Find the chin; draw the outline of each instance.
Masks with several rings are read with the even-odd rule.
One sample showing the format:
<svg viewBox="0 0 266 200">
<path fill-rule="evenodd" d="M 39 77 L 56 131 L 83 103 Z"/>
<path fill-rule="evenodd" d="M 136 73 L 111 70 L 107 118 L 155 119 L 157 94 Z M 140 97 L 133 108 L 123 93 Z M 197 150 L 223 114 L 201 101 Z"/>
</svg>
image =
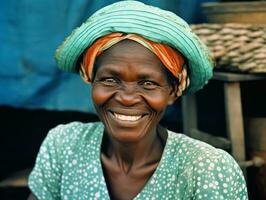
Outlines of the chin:
<svg viewBox="0 0 266 200">
<path fill-rule="evenodd" d="M 136 128 L 128 127 L 129 128 L 123 127 L 116 127 L 112 126 L 110 127 L 108 123 L 104 124 L 106 133 L 112 138 L 118 142 L 129 143 L 135 143 L 141 141 L 145 136 L 150 135 L 149 127 L 145 126 L 145 127 L 140 126 Z"/>
</svg>

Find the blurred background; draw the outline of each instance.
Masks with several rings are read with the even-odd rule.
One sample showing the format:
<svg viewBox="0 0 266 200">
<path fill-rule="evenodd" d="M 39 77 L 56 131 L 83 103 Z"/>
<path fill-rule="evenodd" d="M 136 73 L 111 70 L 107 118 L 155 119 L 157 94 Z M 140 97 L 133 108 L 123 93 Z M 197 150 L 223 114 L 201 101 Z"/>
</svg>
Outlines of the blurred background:
<svg viewBox="0 0 266 200">
<path fill-rule="evenodd" d="M 81 121 L 85 122 L 96 121 L 97 117 L 90 98 L 90 85 L 85 84 L 78 75 L 62 72 L 57 68 L 54 58 L 54 52 L 64 39 L 68 35 L 94 12 L 102 7 L 118 1 L 110 0 L 99 1 L 93 0 L 37 0 L 2 0 L 0 4 L 0 113 L 1 117 L 0 136 L 0 199 L 25 199 L 29 193 L 26 183 L 27 175 L 34 164 L 41 143 L 49 130 L 59 124 L 74 121 Z M 255 122 L 249 118 L 262 120 L 261 124 L 265 124 L 266 111 L 265 62 L 266 55 L 265 50 L 265 23 L 258 21 L 264 17 L 260 15 L 255 21 L 260 25 L 239 26 L 230 25 L 231 22 L 245 24 L 254 23 L 245 20 L 255 17 L 250 17 L 250 10 L 241 17 L 235 17 L 239 19 L 246 17 L 242 22 L 234 21 L 233 16 L 226 16 L 230 11 L 225 8 L 224 12 L 218 7 L 218 16 L 214 16 L 217 8 L 209 7 L 214 3 L 230 3 L 230 1 L 206 0 L 143 0 L 142 2 L 172 11 L 187 21 L 211 49 L 213 58 L 217 64 L 215 70 L 219 72 L 229 72 L 229 74 L 252 75 L 251 78 L 241 78 L 241 107 L 245 136 Z M 224 92 L 225 78 L 212 79 L 206 87 L 197 94 L 196 101 L 197 112 L 193 111 L 197 119 L 197 126 L 204 134 L 208 131 L 209 135 L 228 138 L 227 124 L 228 120 Z M 185 103 L 189 103 L 189 99 L 178 100 L 175 104 L 167 109 L 166 115 L 162 122 L 166 127 L 177 132 L 185 132 L 191 130 L 184 127 L 184 119 L 188 119 L 184 114 L 186 110 Z M 249 185 L 254 185 L 254 181 L 259 184 L 255 187 L 250 187 L 250 199 L 266 199 L 262 196 L 254 196 L 266 182 L 265 168 L 259 168 L 251 165 L 249 175 Z M 252 38 L 259 44 L 255 48 L 253 42 L 248 49 L 235 53 L 239 46 L 233 48 L 231 44 L 240 44 L 235 38 L 239 38 L 235 31 L 247 37 L 248 30 Z M 266 151 L 265 128 L 260 135 L 264 137 L 256 140 L 265 142 L 259 144 L 262 152 Z M 244 144 L 246 159 L 253 158 L 249 153 L 249 147 L 258 145 L 254 142 L 250 145 Z M 244 53 L 252 54 L 244 61 L 240 59 Z M 266 3 L 254 9 L 266 10 Z M 222 46 L 224 40 L 228 42 L 229 46 Z M 242 38 L 244 42 L 251 43 L 249 39 Z M 258 181 L 256 176 L 264 177 Z M 201 134 L 195 137 L 201 139 Z M 221 17 L 226 17 L 225 22 Z M 239 30 L 234 30 L 235 26 Z M 256 49 L 257 53 L 252 53 Z M 262 157 L 266 155 L 262 153 Z"/>
</svg>

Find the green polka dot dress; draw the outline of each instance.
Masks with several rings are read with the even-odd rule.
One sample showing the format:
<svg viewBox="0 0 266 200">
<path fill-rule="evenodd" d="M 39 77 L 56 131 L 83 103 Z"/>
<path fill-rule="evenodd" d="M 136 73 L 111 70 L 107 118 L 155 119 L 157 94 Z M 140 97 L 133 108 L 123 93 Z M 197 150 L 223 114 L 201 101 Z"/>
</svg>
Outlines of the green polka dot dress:
<svg viewBox="0 0 266 200">
<path fill-rule="evenodd" d="M 233 200 L 243 200 L 248 199 L 246 187 L 244 178 L 240 169 L 231 156 L 222 150 L 217 149 L 207 144 L 190 138 L 184 135 L 168 131 L 168 136 L 164 151 L 160 162 L 156 170 L 143 189 L 133 200 L 170 200 L 174 199 L 179 200 L 212 200 L 216 199 Z M 95 200 L 106 200 L 110 199 L 103 173 L 100 158 L 100 150 L 104 127 L 101 122 L 84 124 L 79 122 L 74 122 L 66 125 L 61 125 L 51 130 L 41 146 L 34 168 L 29 177 L 29 187 L 33 194 L 40 200 L 60 199 L 67 200 L 82 200 L 86 199 Z"/>
</svg>

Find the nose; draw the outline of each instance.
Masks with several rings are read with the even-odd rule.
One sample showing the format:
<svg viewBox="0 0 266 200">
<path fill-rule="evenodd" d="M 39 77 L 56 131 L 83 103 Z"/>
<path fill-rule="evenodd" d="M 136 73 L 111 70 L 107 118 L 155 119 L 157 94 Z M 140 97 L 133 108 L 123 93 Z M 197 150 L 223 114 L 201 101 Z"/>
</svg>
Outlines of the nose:
<svg viewBox="0 0 266 200">
<path fill-rule="evenodd" d="M 123 105 L 126 106 L 131 106 L 136 104 L 140 102 L 141 98 L 139 94 L 138 90 L 135 84 L 123 84 L 123 85 L 117 93 L 116 92 L 115 99 Z"/>
</svg>

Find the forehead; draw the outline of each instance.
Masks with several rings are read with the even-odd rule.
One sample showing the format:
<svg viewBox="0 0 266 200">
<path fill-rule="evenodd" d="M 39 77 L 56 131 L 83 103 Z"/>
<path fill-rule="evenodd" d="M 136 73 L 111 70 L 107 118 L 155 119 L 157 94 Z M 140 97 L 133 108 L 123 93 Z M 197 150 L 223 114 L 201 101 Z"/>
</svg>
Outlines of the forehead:
<svg viewBox="0 0 266 200">
<path fill-rule="evenodd" d="M 122 70 L 132 70 L 132 68 L 137 67 L 139 71 L 146 71 L 149 73 L 158 73 L 166 75 L 165 68 L 159 58 L 151 51 L 142 45 L 137 42 L 130 40 L 124 40 L 119 42 L 103 52 L 102 54 L 97 57 L 96 62 L 96 68 L 104 68 L 105 71 L 110 68 L 114 69 L 114 68 Z"/>
</svg>

